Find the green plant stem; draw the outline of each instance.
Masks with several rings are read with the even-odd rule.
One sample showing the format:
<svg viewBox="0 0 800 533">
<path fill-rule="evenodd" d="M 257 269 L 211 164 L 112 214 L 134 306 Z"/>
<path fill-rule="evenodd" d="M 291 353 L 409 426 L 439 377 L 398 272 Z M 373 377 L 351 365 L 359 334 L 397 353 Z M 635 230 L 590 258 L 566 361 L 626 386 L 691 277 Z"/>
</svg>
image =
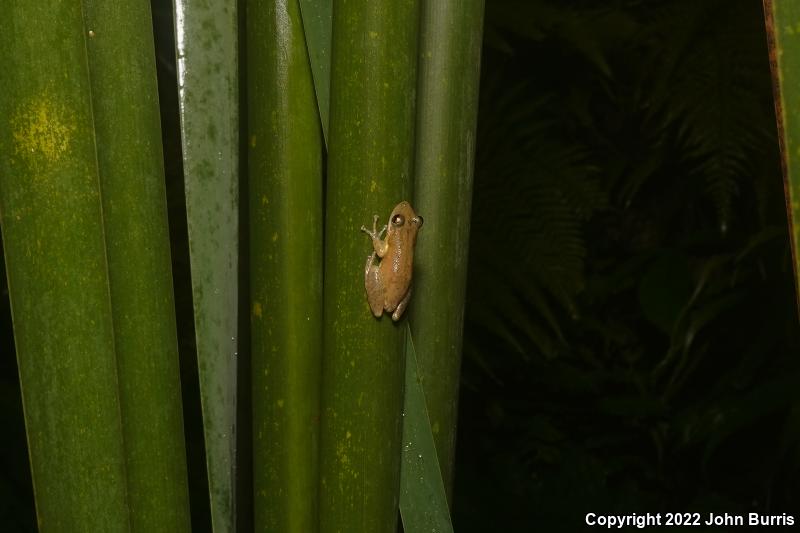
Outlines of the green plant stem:
<svg viewBox="0 0 800 533">
<path fill-rule="evenodd" d="M 44 1 L 6 3 L 0 27 L 0 157 L 0 212 L 31 463 L 36 500 L 38 528 L 42 532 L 85 531 L 123 532 L 129 530 L 125 464 L 111 309 L 86 46 L 81 3 Z"/>
<path fill-rule="evenodd" d="M 141 0 L 108 0 L 103 2 L 84 2 L 84 10 L 98 160 L 101 185 L 124 436 L 127 461 L 128 485 L 132 530 L 144 532 L 176 532 L 190 530 L 189 508 L 171 268 L 153 38 L 149 3 Z"/>
<path fill-rule="evenodd" d="M 317 506 L 320 362 L 322 345 L 322 135 L 298 0 L 272 0 L 247 3 L 248 75 L 248 130 L 250 249 L 250 299 L 253 421 L 254 517 L 256 531 L 307 533 L 317 530 Z"/>
<path fill-rule="evenodd" d="M 387 315 L 378 320 L 370 313 L 364 285 L 364 263 L 372 250 L 369 238 L 358 230 L 363 225 L 370 225 L 375 213 L 385 222 L 394 205 L 410 196 L 413 160 L 414 100 L 416 79 L 418 8 L 417 0 L 382 2 L 342 0 L 333 5 L 333 45 L 326 220 L 324 303 L 325 307 L 320 480 L 320 522 L 322 532 L 348 531 L 395 532 L 397 520 L 404 368 L 404 330 Z"/>
<path fill-rule="evenodd" d="M 174 0 L 180 111 L 187 215 L 198 366 L 213 530 L 217 533 L 231 533 L 236 530 L 237 410 L 238 335 L 239 179 L 239 143 L 238 32 L 237 3 L 227 0 Z"/>
<path fill-rule="evenodd" d="M 422 5 L 418 94 L 414 208 L 425 218 L 424 237 L 418 240 L 416 253 L 415 292 L 418 296 L 411 301 L 411 329 L 416 347 L 421 378 L 445 486 L 449 494 L 452 484 L 464 310 L 464 304 L 471 208 L 473 171 L 484 0 L 424 0 Z"/>
</svg>

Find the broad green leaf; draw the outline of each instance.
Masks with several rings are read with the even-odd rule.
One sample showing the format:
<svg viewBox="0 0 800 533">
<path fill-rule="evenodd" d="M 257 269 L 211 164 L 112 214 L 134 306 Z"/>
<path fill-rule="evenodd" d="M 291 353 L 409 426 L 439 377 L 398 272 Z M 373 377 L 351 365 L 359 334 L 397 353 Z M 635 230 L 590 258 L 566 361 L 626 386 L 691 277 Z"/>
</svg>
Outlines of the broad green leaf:
<svg viewBox="0 0 800 533">
<path fill-rule="evenodd" d="M 238 27 L 236 2 L 221 0 L 174 0 L 179 98 L 193 298 L 198 361 L 213 529 L 215 533 L 232 532 L 236 529 L 235 489 L 236 455 L 236 408 L 238 337 L 238 242 L 239 148 Z"/>
</svg>

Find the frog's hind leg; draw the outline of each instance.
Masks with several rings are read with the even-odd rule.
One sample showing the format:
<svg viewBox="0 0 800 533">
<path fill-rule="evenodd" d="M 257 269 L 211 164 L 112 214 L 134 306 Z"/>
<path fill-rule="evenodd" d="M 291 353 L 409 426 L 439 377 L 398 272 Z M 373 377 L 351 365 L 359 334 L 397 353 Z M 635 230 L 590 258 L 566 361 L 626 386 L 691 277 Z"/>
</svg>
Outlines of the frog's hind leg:
<svg viewBox="0 0 800 533">
<path fill-rule="evenodd" d="M 399 302 L 392 315 L 392 320 L 396 322 L 400 319 L 406 308 L 410 300 L 412 291 L 410 286 L 402 300 Z"/>
<path fill-rule="evenodd" d="M 373 315 L 378 318 L 382 316 L 384 304 L 382 294 L 383 293 L 378 275 L 379 271 L 377 266 L 373 266 L 373 262 L 377 254 L 374 252 L 367 257 L 365 269 L 365 287 L 369 304 Z"/>
</svg>

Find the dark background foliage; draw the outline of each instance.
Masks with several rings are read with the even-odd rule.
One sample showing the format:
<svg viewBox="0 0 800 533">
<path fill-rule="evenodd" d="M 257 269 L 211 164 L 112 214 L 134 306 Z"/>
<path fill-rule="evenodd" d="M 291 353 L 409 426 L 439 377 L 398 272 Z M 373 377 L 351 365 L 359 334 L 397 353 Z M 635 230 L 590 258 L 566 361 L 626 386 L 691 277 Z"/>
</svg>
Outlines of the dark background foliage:
<svg viewBox="0 0 800 533">
<path fill-rule="evenodd" d="M 800 363 L 797 356 L 800 343 L 760 0 L 613 0 L 487 0 L 455 493 L 453 513 L 457 531 L 581 531 L 584 514 L 684 511 L 779 514 L 798 510 L 800 469 Z M 170 2 L 154 1 L 170 216 L 195 531 L 208 523 L 194 349 L 178 135 Z M 35 523 L 7 291 L 2 275 L 0 307 L 0 530 L 33 531 Z"/>
<path fill-rule="evenodd" d="M 476 171 L 454 511 L 458 531 L 580 531 L 586 512 L 615 513 L 683 511 L 778 514 L 797 511 L 800 422 L 798 332 L 761 1 L 621 1 L 613 2 L 488 0 Z"/>
</svg>

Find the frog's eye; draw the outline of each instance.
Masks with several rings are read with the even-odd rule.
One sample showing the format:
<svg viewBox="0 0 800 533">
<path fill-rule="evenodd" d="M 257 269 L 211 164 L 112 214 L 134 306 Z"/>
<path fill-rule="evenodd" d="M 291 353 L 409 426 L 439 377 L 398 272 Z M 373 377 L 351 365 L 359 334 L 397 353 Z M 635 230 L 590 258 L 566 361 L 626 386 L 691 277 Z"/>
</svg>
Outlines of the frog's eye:
<svg viewBox="0 0 800 533">
<path fill-rule="evenodd" d="M 418 226 L 418 227 L 422 227 L 422 226 L 424 222 L 424 218 L 420 215 L 418 215 L 413 218 L 412 217 L 412 222 Z"/>
<path fill-rule="evenodd" d="M 400 214 L 396 214 L 392 219 L 392 221 L 391 221 L 394 226 L 399 227 L 403 225 L 405 221 L 405 220 L 404 216 Z"/>
</svg>

